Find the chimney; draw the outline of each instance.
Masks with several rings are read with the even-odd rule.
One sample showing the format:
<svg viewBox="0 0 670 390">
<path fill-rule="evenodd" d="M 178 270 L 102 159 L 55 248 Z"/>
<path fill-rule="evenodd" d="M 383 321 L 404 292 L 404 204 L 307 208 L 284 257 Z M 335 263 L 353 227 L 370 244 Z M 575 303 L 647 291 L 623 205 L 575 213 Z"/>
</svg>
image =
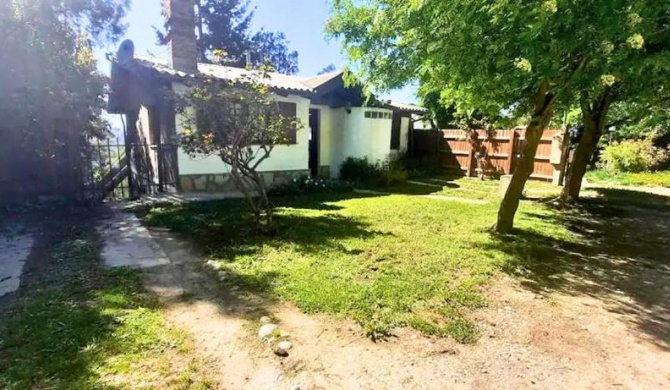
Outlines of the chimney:
<svg viewBox="0 0 670 390">
<path fill-rule="evenodd" d="M 197 60 L 198 56 L 195 32 L 195 21 L 194 0 L 164 0 L 164 13 L 166 24 L 167 33 L 166 38 L 170 56 L 170 64 L 172 68 L 181 71 L 191 74 L 198 73 Z"/>
</svg>

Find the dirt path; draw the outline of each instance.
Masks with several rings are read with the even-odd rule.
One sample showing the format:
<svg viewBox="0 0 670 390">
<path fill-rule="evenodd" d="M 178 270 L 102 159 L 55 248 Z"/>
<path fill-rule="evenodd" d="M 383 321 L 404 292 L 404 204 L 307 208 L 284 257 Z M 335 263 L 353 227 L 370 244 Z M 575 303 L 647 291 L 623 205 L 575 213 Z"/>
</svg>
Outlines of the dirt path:
<svg viewBox="0 0 670 390">
<path fill-rule="evenodd" d="M 151 231 L 170 258 L 171 264 L 147 270 L 147 285 L 166 302 L 168 319 L 193 333 L 200 350 L 220 388 L 279 389 L 353 389 L 536 388 L 588 388 L 607 389 L 636 388 L 653 389 L 670 387 L 670 345 L 668 340 L 670 268 L 645 269 L 645 276 L 653 272 L 653 283 L 661 283 L 659 300 L 652 306 L 642 306 L 624 286 L 592 286 L 597 293 L 569 293 L 565 290 L 555 289 L 540 294 L 508 277 L 500 277 L 488 291 L 490 305 L 475 315 L 483 335 L 476 345 L 460 345 L 450 340 L 424 337 L 411 330 L 401 329 L 388 342 L 374 343 L 363 337 L 360 327 L 349 321 L 320 316 L 305 315 L 290 305 L 271 301 L 249 292 L 226 290 L 209 271 L 204 269 L 192 248 L 164 231 Z M 256 333 L 261 325 L 258 319 L 267 314 L 272 315 L 281 329 L 289 334 L 293 346 L 287 358 L 275 356 L 271 346 L 259 340 Z M 598 281 L 573 273 L 572 278 L 585 285 Z M 661 327 L 644 333 L 642 326 Z M 667 224 L 661 226 L 667 235 L 670 231 Z"/>
</svg>

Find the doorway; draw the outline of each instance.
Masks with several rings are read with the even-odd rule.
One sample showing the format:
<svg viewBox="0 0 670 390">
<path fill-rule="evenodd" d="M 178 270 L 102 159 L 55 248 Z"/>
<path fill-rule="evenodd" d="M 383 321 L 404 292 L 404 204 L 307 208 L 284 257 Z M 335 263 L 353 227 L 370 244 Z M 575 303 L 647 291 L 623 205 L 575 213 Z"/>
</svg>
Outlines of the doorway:
<svg viewBox="0 0 670 390">
<path fill-rule="evenodd" d="M 317 177 L 319 174 L 319 167 L 320 163 L 319 158 L 320 123 L 320 111 L 317 109 L 310 109 L 309 114 L 309 125 L 310 129 L 309 148 L 309 168 L 312 177 Z"/>
</svg>

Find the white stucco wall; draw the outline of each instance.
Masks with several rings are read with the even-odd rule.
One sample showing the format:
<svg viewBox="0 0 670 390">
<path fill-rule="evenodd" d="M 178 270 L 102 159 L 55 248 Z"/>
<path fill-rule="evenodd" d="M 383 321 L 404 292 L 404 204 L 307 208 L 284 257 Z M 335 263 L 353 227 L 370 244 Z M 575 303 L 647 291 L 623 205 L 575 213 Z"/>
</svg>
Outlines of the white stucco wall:
<svg viewBox="0 0 670 390">
<path fill-rule="evenodd" d="M 391 115 L 387 118 L 365 118 L 365 111 L 393 114 L 390 110 L 384 109 L 353 107 L 348 114 L 344 108 L 331 111 L 331 120 L 330 152 L 329 164 L 331 168 L 331 177 L 339 176 L 339 166 L 348 157 L 355 157 L 359 158 L 366 157 L 372 162 L 379 162 L 384 160 L 390 155 L 390 147 L 392 122 Z"/>
<path fill-rule="evenodd" d="M 259 171 L 267 172 L 280 171 L 308 170 L 309 160 L 309 99 L 294 95 L 285 96 L 274 95 L 275 100 L 296 103 L 296 111 L 298 119 L 302 122 L 303 127 L 297 131 L 296 144 L 290 145 L 277 145 L 273 150 L 270 157 L 259 166 Z M 178 153 L 179 175 L 212 174 L 228 173 L 228 167 L 216 156 L 201 157 L 191 158 L 180 148 Z M 174 84 L 173 88 L 175 92 L 184 91 L 185 87 L 181 84 Z M 184 129 L 183 124 L 177 117 L 177 132 L 181 133 Z"/>
</svg>

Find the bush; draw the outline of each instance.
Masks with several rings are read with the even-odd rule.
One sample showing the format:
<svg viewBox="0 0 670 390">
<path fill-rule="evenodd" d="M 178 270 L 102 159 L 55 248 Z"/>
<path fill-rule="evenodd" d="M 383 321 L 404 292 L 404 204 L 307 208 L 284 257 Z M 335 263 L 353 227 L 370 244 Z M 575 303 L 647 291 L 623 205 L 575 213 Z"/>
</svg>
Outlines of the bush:
<svg viewBox="0 0 670 390">
<path fill-rule="evenodd" d="M 615 143 L 606 147 L 601 156 L 605 169 L 611 172 L 629 172 L 636 173 L 658 169 L 662 165 L 668 160 L 668 151 L 654 147 L 653 143 L 651 139 L 644 140 L 629 140 Z"/>
<path fill-rule="evenodd" d="M 349 157 L 340 165 L 340 178 L 341 180 L 357 184 L 364 184 L 376 186 L 379 185 L 387 185 L 406 181 L 410 177 L 401 159 L 390 157 L 381 164 L 370 162 L 366 157 L 360 158 Z"/>
<path fill-rule="evenodd" d="M 377 164 L 370 162 L 367 157 L 361 158 L 348 157 L 340 166 L 340 179 L 344 181 L 356 183 L 367 183 L 378 180 L 381 174 L 381 167 Z"/>
<path fill-rule="evenodd" d="M 306 176 L 302 176 L 299 178 L 295 178 L 286 183 L 274 186 L 269 190 L 269 194 L 273 196 L 280 196 L 301 195 L 321 193 L 343 193 L 353 191 L 353 187 L 346 183 L 338 180 L 330 179 L 313 178 Z"/>
<path fill-rule="evenodd" d="M 408 180 L 409 174 L 405 168 L 404 164 L 404 160 L 398 158 L 390 157 L 381 165 L 381 171 L 379 177 L 381 184 L 387 185 L 404 182 Z"/>
</svg>

